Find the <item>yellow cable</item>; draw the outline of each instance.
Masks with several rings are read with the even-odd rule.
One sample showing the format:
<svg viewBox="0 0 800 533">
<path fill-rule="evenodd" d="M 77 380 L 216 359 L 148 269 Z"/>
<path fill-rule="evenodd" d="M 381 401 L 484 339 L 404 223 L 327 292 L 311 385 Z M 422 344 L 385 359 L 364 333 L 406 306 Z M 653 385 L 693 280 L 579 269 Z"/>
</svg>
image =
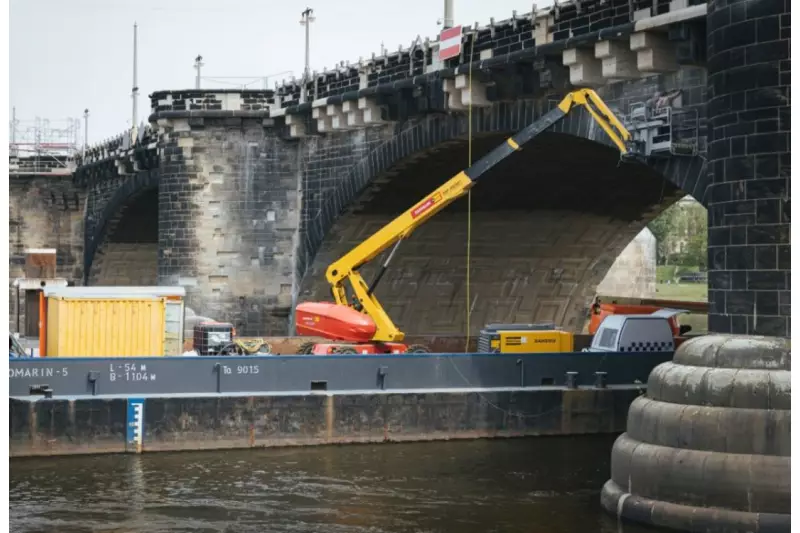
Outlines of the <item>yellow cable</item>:
<svg viewBox="0 0 800 533">
<path fill-rule="evenodd" d="M 470 290 L 471 254 L 471 187 L 467 194 L 468 210 L 467 221 L 466 282 L 466 333 L 465 352 L 469 352 L 471 307 Z M 468 168 L 472 163 L 472 65 L 475 39 L 476 35 L 474 33 L 471 37 L 471 41 L 469 59 L 469 65 L 468 82 L 470 97 L 468 105 Z"/>
</svg>

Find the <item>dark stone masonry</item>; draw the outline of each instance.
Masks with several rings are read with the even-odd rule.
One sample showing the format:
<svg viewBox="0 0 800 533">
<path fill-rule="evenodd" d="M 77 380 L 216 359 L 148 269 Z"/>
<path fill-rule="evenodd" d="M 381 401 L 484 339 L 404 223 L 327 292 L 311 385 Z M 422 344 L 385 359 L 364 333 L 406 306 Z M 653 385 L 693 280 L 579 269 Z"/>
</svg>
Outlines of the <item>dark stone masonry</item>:
<svg viewBox="0 0 800 533">
<path fill-rule="evenodd" d="M 788 0 L 709 2 L 708 31 L 708 95 L 709 137 L 708 170 L 711 183 L 708 194 L 709 234 L 709 328 L 715 332 L 783 336 L 790 336 L 790 245 L 790 77 L 790 5 Z"/>
<path fill-rule="evenodd" d="M 235 324 L 239 332 L 246 335 L 279 335 L 287 333 L 287 322 L 297 295 L 298 277 L 303 274 L 299 263 L 308 247 L 297 238 L 301 228 L 318 223 L 315 218 L 326 191 L 321 188 L 359 161 L 384 132 L 376 129 L 310 139 L 300 151 L 295 143 L 282 138 L 264 124 L 264 117 L 190 118 L 173 109 L 169 111 L 173 118 L 161 120 L 165 141 L 161 158 L 158 202 L 159 230 L 158 284 L 186 286 L 189 305 L 205 316 L 219 317 Z"/>
<path fill-rule="evenodd" d="M 664 151 L 646 167 L 623 163 L 603 133 L 579 109 L 475 188 L 471 289 L 476 301 L 466 303 L 466 202 L 455 203 L 401 247 L 394 267 L 376 293 L 408 334 L 463 334 L 467 306 L 474 310 L 473 334 L 487 321 L 524 322 L 548 320 L 579 332 L 595 289 L 624 247 L 648 222 L 686 193 L 709 207 L 710 327 L 719 332 L 789 334 L 788 2 L 780 1 L 705 3 L 694 0 L 591 0 L 569 2 L 463 30 L 461 55 L 440 62 L 437 41 L 416 39 L 409 47 L 312 73 L 310 81 L 289 80 L 272 90 L 179 90 L 152 93 L 149 127 L 90 149 L 76 172 L 75 182 L 87 190 L 83 276 L 88 284 L 154 283 L 186 286 L 189 306 L 202 315 L 230 321 L 245 335 L 279 335 L 293 332 L 292 310 L 298 301 L 331 298 L 323 274 L 329 263 L 468 164 L 467 132 L 474 134 L 473 161 L 538 116 L 575 87 L 594 87 L 621 118 L 668 95 L 674 114 L 673 135 L 686 135 L 692 150 L 682 154 Z M 156 212 L 157 226 L 140 223 L 141 235 L 132 235 L 130 217 Z M 474 101 L 472 129 L 468 127 L 466 101 Z"/>
</svg>

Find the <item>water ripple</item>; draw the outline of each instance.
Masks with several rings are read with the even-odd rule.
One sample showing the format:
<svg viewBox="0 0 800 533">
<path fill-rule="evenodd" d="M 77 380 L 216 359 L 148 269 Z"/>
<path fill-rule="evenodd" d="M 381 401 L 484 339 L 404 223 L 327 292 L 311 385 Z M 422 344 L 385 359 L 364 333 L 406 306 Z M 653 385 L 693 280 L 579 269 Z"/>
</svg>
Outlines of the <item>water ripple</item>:
<svg viewBox="0 0 800 533">
<path fill-rule="evenodd" d="M 467 533 L 548 531 L 554 533 L 594 531 L 620 533 L 616 521 L 602 514 L 599 505 L 599 489 L 606 480 L 613 436 L 605 437 L 555 438 L 254 450 L 11 460 L 9 493 L 11 531 L 22 533 L 144 533 L 266 533 L 352 533 Z M 640 531 L 625 526 L 625 533 Z"/>
</svg>

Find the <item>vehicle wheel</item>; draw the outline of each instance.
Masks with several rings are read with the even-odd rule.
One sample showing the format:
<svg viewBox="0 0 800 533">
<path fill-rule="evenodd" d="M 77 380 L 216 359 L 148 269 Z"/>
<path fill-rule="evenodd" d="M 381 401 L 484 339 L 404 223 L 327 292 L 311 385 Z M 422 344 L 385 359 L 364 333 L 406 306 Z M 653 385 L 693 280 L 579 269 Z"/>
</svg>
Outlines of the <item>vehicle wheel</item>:
<svg viewBox="0 0 800 533">
<path fill-rule="evenodd" d="M 309 355 L 313 353 L 313 349 L 316 344 L 317 343 L 309 341 L 301 344 L 298 348 L 297 353 L 300 355 Z"/>
<path fill-rule="evenodd" d="M 431 353 L 430 351 L 426 346 L 418 344 L 410 345 L 407 349 L 407 353 Z"/>
<path fill-rule="evenodd" d="M 338 354 L 342 355 L 347 354 L 358 354 L 357 350 L 355 348 L 348 346 L 338 346 L 340 347 L 336 347 L 333 351 L 334 354 Z"/>
<path fill-rule="evenodd" d="M 230 343 L 222 348 L 217 355 L 224 356 L 230 356 L 234 355 L 238 356 L 241 355 L 245 355 L 244 351 L 240 346 L 235 343 Z"/>
</svg>

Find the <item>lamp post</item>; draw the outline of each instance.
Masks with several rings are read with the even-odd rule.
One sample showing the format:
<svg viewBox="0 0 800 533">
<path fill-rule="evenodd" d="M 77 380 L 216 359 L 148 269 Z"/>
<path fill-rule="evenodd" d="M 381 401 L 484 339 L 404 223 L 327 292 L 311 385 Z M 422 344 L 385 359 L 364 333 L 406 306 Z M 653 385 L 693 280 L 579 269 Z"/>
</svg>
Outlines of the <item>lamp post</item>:
<svg viewBox="0 0 800 533">
<path fill-rule="evenodd" d="M 202 62 L 202 56 L 198 55 L 195 60 L 194 68 L 197 70 L 196 77 L 196 81 L 195 88 L 200 90 L 201 71 L 201 67 L 205 65 Z"/>
<path fill-rule="evenodd" d="M 88 125 L 89 111 L 87 107 L 84 111 L 84 137 L 83 150 L 83 154 L 82 158 L 85 160 L 87 145 L 88 147 Z"/>
<path fill-rule="evenodd" d="M 302 86 L 301 95 L 301 102 L 307 102 L 307 85 L 310 79 L 310 25 L 315 19 L 312 8 L 307 7 L 301 14 L 301 19 L 300 24 L 305 26 L 305 62 Z"/>
<path fill-rule="evenodd" d="M 137 108 L 138 104 L 138 92 L 139 90 L 137 80 L 137 24 L 134 22 L 133 58 L 133 76 L 132 99 L 132 131 L 136 129 L 138 118 L 138 112 Z"/>
<path fill-rule="evenodd" d="M 453 11 L 453 6 L 454 0 L 444 0 L 444 10 L 443 25 L 443 29 L 447 29 L 453 27 L 454 23 Z"/>
</svg>

